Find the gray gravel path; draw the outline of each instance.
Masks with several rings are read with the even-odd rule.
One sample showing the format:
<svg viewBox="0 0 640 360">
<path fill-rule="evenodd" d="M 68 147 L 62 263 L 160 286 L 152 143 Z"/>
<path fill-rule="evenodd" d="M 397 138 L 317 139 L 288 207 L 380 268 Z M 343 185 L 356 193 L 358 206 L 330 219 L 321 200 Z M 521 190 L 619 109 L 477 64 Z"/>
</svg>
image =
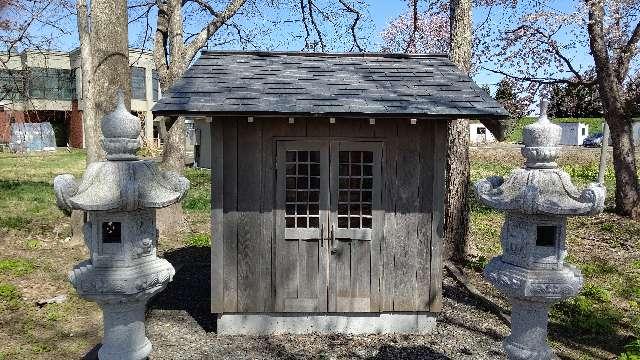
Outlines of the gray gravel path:
<svg viewBox="0 0 640 360">
<path fill-rule="evenodd" d="M 430 335 L 382 335 L 360 336 L 324 335 L 285 335 L 265 337 L 243 336 L 218 336 L 215 332 L 215 319 L 208 311 L 209 303 L 209 280 L 205 278 L 210 269 L 204 264 L 197 266 L 192 264 L 188 268 L 182 267 L 173 283 L 182 286 L 171 286 L 151 304 L 147 319 L 147 334 L 154 345 L 151 360 L 170 359 L 363 359 L 505 359 L 504 352 L 501 347 L 501 341 L 508 333 L 508 328 L 493 315 L 480 307 L 450 278 L 444 278 L 444 309 L 439 317 L 436 328 Z"/>
</svg>

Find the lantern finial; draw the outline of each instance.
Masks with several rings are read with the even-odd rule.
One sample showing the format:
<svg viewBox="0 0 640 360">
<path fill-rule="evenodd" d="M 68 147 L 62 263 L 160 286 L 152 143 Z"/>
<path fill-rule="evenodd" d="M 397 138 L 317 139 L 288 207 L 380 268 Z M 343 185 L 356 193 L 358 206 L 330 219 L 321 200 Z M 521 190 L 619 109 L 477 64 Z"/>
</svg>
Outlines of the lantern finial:
<svg viewBox="0 0 640 360">
<path fill-rule="evenodd" d="M 140 146 L 140 142 L 139 138 L 141 130 L 141 126 L 139 118 L 131 114 L 126 108 L 122 91 L 118 90 L 117 94 L 116 107 L 114 111 L 105 115 L 101 121 L 102 139 L 102 144 L 107 156 L 107 160 L 137 160 L 136 153 Z"/>
<path fill-rule="evenodd" d="M 535 123 L 525 126 L 523 130 L 523 141 L 525 146 L 521 149 L 522 154 L 526 159 L 526 164 L 527 168 L 557 168 L 556 159 L 559 152 L 559 144 L 561 137 L 562 130 L 560 126 L 549 121 L 547 114 L 548 101 L 544 99 L 540 103 L 540 114 L 538 119 Z"/>
</svg>

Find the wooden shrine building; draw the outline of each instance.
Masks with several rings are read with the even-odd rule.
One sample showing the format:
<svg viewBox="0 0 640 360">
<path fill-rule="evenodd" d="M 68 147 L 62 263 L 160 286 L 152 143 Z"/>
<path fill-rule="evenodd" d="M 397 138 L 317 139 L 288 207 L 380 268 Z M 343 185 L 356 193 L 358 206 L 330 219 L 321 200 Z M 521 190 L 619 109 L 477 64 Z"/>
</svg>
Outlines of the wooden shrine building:
<svg viewBox="0 0 640 360">
<path fill-rule="evenodd" d="M 219 315 L 218 329 L 227 333 L 254 333 L 323 331 L 352 332 L 404 332 L 423 331 L 414 324 L 442 309 L 442 241 L 445 182 L 447 120 L 462 118 L 492 120 L 506 118 L 507 112 L 443 55 L 276 53 L 256 52 L 205 52 L 153 109 L 155 115 L 183 115 L 207 118 L 207 132 L 202 132 L 200 147 L 210 149 L 212 188 L 211 311 Z"/>
</svg>

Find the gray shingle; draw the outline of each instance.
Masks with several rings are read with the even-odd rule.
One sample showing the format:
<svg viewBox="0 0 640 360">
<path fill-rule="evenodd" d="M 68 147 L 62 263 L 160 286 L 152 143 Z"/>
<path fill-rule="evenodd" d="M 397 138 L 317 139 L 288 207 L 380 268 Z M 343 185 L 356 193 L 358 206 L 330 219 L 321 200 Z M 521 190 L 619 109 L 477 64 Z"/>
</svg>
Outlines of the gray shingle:
<svg viewBox="0 0 640 360">
<path fill-rule="evenodd" d="M 439 117 L 502 118 L 507 117 L 507 112 L 443 55 L 354 54 L 269 53 L 257 52 L 203 52 L 201 56 L 157 103 L 152 110 L 158 115 L 185 114 L 231 114 L 235 113 L 284 114 L 309 114 L 398 115 L 421 117 L 435 116 Z"/>
</svg>

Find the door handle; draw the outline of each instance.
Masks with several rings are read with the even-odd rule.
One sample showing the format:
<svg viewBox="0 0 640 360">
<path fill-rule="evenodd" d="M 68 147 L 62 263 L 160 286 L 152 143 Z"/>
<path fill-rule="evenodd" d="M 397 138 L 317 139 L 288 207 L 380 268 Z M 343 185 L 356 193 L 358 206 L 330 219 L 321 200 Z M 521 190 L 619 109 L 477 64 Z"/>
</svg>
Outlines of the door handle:
<svg viewBox="0 0 640 360">
<path fill-rule="evenodd" d="M 337 243 L 336 245 L 334 229 L 333 223 L 330 231 L 331 249 L 331 253 L 334 254 L 338 252 Z"/>
</svg>

